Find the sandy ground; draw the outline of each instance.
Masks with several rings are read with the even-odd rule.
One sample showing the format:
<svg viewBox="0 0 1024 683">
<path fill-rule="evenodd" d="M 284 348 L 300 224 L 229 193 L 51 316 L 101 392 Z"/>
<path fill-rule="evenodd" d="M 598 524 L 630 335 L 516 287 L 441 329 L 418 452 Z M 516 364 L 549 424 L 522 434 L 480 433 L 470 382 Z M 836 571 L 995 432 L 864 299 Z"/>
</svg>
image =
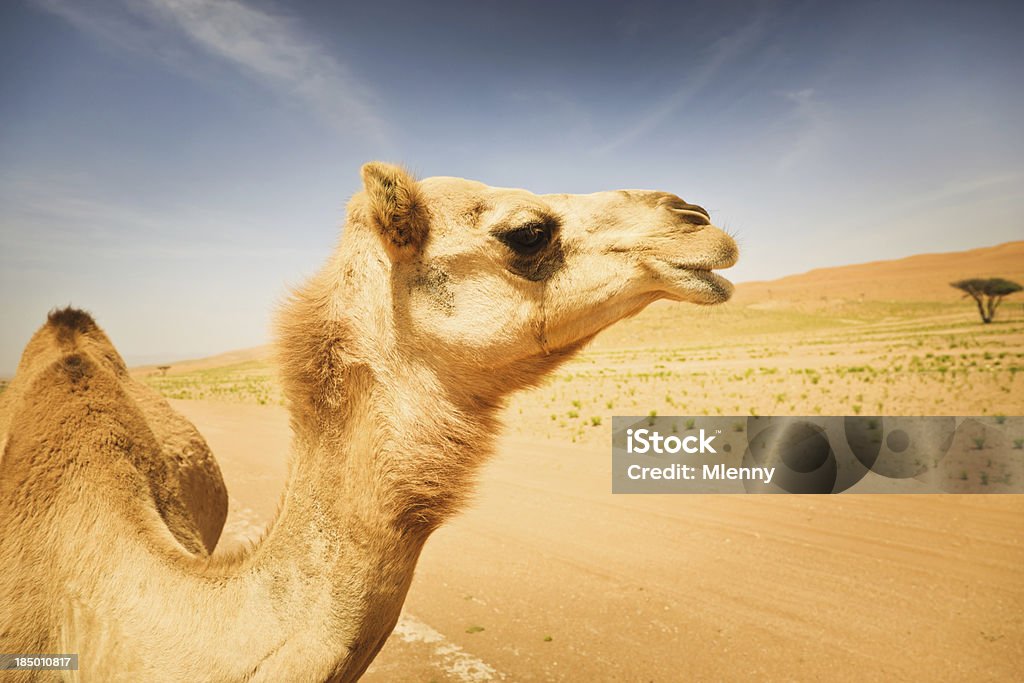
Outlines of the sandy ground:
<svg viewBox="0 0 1024 683">
<path fill-rule="evenodd" d="M 798 681 L 1004 681 L 1018 679 L 1024 659 L 1024 496 L 613 496 L 610 492 L 610 452 L 601 445 L 566 446 L 564 440 L 502 439 L 498 455 L 483 472 L 476 504 L 428 541 L 400 624 L 365 678 L 370 681 L 594 680 L 609 681 L 789 680 Z M 282 407 L 190 400 L 171 403 L 201 429 L 220 460 L 232 499 L 223 547 L 256 537 L 274 513 L 284 481 L 288 431 L 286 413 Z"/>
</svg>

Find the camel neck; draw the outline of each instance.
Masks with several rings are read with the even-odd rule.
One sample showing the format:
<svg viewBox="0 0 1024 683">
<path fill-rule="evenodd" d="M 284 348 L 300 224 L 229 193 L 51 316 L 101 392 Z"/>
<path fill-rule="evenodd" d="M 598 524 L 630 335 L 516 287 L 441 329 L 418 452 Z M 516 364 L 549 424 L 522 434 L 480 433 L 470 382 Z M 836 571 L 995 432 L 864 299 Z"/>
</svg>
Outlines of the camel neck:
<svg viewBox="0 0 1024 683">
<path fill-rule="evenodd" d="M 489 447 L 487 438 L 468 443 L 466 435 L 477 435 L 487 417 L 471 419 L 436 395 L 425 401 L 410 398 L 422 395 L 422 387 L 406 387 L 390 373 L 387 387 L 364 369 L 346 368 L 346 381 L 360 390 L 315 413 L 315 419 L 294 425 L 294 458 L 280 514 L 265 539 L 249 559 L 250 572 L 270 595 L 281 595 L 278 611 L 291 614 L 289 632 L 309 633 L 334 646 L 323 651 L 324 660 L 343 681 L 366 666 L 396 624 L 421 550 L 429 534 L 460 505 L 470 486 L 476 463 Z M 397 407 L 388 398 L 396 393 L 407 398 Z"/>
<path fill-rule="evenodd" d="M 460 507 L 472 485 L 474 472 L 490 450 L 498 406 L 453 395 L 431 369 L 384 347 L 392 336 L 388 320 L 360 308 L 364 303 L 350 291 L 352 284 L 329 285 L 340 264 L 329 264 L 324 274 L 296 293 L 279 318 L 279 356 L 283 386 L 292 412 L 293 459 L 281 511 L 263 543 L 245 561 L 254 592 L 269 597 L 283 636 L 264 669 L 270 672 L 292 649 L 288 642 L 316 643 L 316 669 L 327 679 L 347 680 L 362 671 L 393 629 L 412 579 L 415 565 L 427 536 Z M 364 277 L 374 265 L 368 261 L 347 278 Z"/>
</svg>

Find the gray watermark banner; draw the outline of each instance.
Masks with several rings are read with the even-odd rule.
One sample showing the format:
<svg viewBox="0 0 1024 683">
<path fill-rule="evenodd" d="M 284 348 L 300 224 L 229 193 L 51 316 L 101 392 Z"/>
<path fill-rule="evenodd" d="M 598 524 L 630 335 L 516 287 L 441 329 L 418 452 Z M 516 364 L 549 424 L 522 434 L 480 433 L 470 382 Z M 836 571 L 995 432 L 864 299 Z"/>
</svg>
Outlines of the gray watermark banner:
<svg viewBox="0 0 1024 683">
<path fill-rule="evenodd" d="M 900 417 L 840 416 L 836 417 L 720 416 L 617 417 L 613 418 L 612 455 L 612 493 L 620 493 L 964 493 L 1024 493 L 1024 421 L 1023 417 Z"/>
</svg>

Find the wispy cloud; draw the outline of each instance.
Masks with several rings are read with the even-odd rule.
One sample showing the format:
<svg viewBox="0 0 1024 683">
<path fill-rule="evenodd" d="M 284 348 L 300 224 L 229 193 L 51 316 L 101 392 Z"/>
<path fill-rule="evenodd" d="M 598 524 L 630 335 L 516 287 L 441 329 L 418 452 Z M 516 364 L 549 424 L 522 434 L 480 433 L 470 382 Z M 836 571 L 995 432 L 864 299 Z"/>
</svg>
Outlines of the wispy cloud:
<svg viewBox="0 0 1024 683">
<path fill-rule="evenodd" d="M 938 207 L 954 215 L 956 208 L 973 203 L 992 200 L 1001 197 L 1019 198 L 1024 178 L 1024 173 L 1014 170 L 998 172 L 972 177 L 960 177 L 954 180 L 945 182 L 941 186 L 911 195 L 889 205 L 886 209 L 890 215 L 895 216 L 919 213 L 925 207 Z"/>
<path fill-rule="evenodd" d="M 187 205 L 171 210 L 154 210 L 129 201 L 106 197 L 85 179 L 58 173 L 38 176 L 0 172 L 0 235 L 6 248 L 0 255 L 0 263 L 6 267 L 58 262 L 69 259 L 116 259 L 137 258 L 163 260 L 171 259 L 192 261 L 226 257 L 260 259 L 302 254 L 314 260 L 320 255 L 314 251 L 290 246 L 277 241 L 255 243 L 251 236 L 262 232 L 246 217 L 211 208 Z"/>
<path fill-rule="evenodd" d="M 388 126 L 378 111 L 374 92 L 357 78 L 350 68 L 304 34 L 296 20 L 242 4 L 236 0 L 118 0 L 100 5 L 73 0 L 35 0 L 36 5 L 66 20 L 79 29 L 108 44 L 143 53 L 180 68 L 190 62 L 189 53 L 196 51 L 227 64 L 272 90 L 284 99 L 303 103 L 318 116 L 341 132 L 366 136 L 381 144 L 388 140 Z"/>
<path fill-rule="evenodd" d="M 787 150 L 780 156 L 775 166 L 776 172 L 784 172 L 790 170 L 800 161 L 814 155 L 825 146 L 832 133 L 832 126 L 828 108 L 813 88 L 805 88 L 801 90 L 783 93 L 784 97 L 792 104 L 791 120 L 795 123 L 795 132 L 789 141 Z"/>
<path fill-rule="evenodd" d="M 678 88 L 636 122 L 604 145 L 594 150 L 597 155 L 604 155 L 647 134 L 662 124 L 672 115 L 711 84 L 721 71 L 754 48 L 764 33 L 769 17 L 767 11 L 761 11 L 735 30 L 721 37 L 712 43 L 705 59 L 698 65 Z"/>
</svg>

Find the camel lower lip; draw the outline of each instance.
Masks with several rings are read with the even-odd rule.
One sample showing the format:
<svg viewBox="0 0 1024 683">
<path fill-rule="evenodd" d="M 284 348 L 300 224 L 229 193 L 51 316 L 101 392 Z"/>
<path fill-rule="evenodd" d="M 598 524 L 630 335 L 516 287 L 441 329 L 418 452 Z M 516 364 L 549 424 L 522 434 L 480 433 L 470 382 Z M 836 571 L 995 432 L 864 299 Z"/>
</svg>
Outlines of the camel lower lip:
<svg viewBox="0 0 1024 683">
<path fill-rule="evenodd" d="M 732 296 L 733 286 L 730 281 L 707 268 L 690 267 L 681 264 L 671 263 L 671 269 L 663 272 L 671 285 L 670 289 L 675 297 L 695 303 L 706 304 L 720 303 L 726 301 Z"/>
<path fill-rule="evenodd" d="M 731 282 L 722 276 L 708 269 L 684 269 L 701 280 L 718 285 L 724 284 L 726 286 L 731 290 L 732 286 Z"/>
</svg>

